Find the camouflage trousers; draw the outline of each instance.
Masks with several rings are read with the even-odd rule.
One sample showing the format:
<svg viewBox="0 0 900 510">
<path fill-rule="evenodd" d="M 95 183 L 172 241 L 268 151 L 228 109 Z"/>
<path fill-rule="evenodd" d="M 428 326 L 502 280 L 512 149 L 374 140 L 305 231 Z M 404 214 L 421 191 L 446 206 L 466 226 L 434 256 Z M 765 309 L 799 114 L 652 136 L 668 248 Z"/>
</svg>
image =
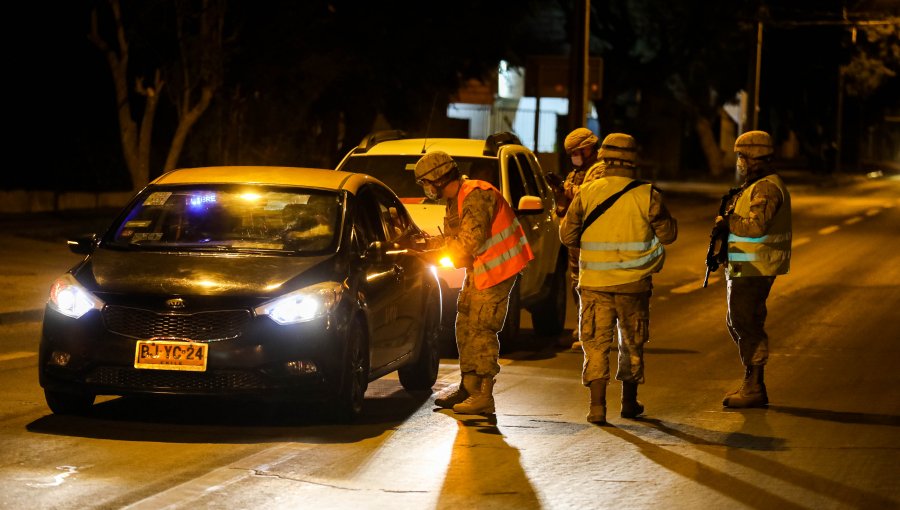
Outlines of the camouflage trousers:
<svg viewBox="0 0 900 510">
<path fill-rule="evenodd" d="M 579 302 L 579 296 L 577 288 L 578 286 L 579 269 L 580 248 L 568 248 L 568 265 L 570 273 L 572 295 L 576 304 Z"/>
<path fill-rule="evenodd" d="M 518 276 L 513 276 L 502 282 L 489 288 L 480 290 L 475 287 L 473 278 L 467 273 L 457 303 L 458 308 L 455 327 L 460 368 L 460 372 L 474 372 L 480 376 L 494 376 L 500 372 L 499 357 L 499 343 L 498 334 L 503 327 L 508 309 L 510 292 Z"/>
<path fill-rule="evenodd" d="M 584 356 L 582 383 L 588 387 L 590 382 L 597 379 L 610 380 L 609 358 L 613 337 L 618 336 L 618 367 L 615 379 L 627 382 L 644 383 L 643 345 L 649 340 L 649 304 L 651 291 L 636 293 L 612 293 L 580 289 L 579 331 Z"/>
<path fill-rule="evenodd" d="M 740 277 L 727 279 L 727 309 L 726 324 L 732 339 L 738 347 L 741 360 L 744 366 L 765 365 L 768 358 L 768 337 L 764 327 L 767 314 L 766 301 L 775 280 L 774 276 L 759 276 L 757 277 Z"/>
</svg>

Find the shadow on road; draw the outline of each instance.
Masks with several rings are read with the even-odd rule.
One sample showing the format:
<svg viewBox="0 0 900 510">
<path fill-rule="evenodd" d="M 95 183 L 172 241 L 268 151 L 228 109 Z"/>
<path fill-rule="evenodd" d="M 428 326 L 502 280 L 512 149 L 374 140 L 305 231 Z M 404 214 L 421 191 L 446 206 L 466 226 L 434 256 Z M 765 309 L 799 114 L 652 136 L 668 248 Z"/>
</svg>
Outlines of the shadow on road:
<svg viewBox="0 0 900 510">
<path fill-rule="evenodd" d="M 882 425 L 894 427 L 900 426 L 900 416 L 892 415 L 837 411 L 774 405 L 769 404 L 769 410 L 794 416 L 841 423 L 849 423 L 875 425 Z"/>
<path fill-rule="evenodd" d="M 323 406 L 304 402 L 278 400 L 256 401 L 234 399 L 167 396 L 115 398 L 95 405 L 87 416 L 47 415 L 28 424 L 26 429 L 35 433 L 103 439 L 173 443 L 220 443 L 243 444 L 291 441 L 321 443 L 350 443 L 377 436 L 409 419 L 430 397 L 430 392 L 408 393 L 401 388 L 391 391 L 386 382 L 374 389 L 377 394 L 374 398 L 367 396 L 361 416 L 350 424 L 337 423 Z"/>
<path fill-rule="evenodd" d="M 862 508 L 896 508 L 896 503 L 888 498 L 847 485 L 833 479 L 826 478 L 765 457 L 759 452 L 788 449 L 781 438 L 758 436 L 741 432 L 722 433 L 681 424 L 671 425 L 656 419 L 644 418 L 635 421 L 650 429 L 703 448 L 704 453 L 720 457 L 728 462 L 780 480 L 785 483 L 822 495 L 849 507 Z M 667 469 L 712 489 L 749 507 L 764 510 L 773 508 L 784 509 L 807 508 L 766 490 L 759 486 L 669 450 L 666 446 L 662 446 L 640 437 L 641 427 L 637 425 L 619 428 L 612 426 L 603 428 L 611 434 L 640 448 L 646 457 Z M 748 428 L 769 430 L 765 420 L 765 411 L 746 413 Z M 659 440 L 666 445 L 671 442 L 665 439 Z"/>
</svg>

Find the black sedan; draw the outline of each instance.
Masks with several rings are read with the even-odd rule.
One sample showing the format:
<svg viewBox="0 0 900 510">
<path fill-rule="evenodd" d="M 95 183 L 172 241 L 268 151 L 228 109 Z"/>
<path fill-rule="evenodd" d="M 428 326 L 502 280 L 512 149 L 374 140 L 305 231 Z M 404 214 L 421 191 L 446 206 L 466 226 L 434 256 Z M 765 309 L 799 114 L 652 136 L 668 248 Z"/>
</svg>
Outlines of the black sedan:
<svg viewBox="0 0 900 510">
<path fill-rule="evenodd" d="M 68 241 L 72 250 L 86 257 L 53 284 L 45 312 L 39 355 L 39 378 L 50 410 L 59 414 L 89 412 L 97 395 L 140 395 L 259 396 L 324 401 L 344 419 L 360 414 L 368 382 L 397 370 L 401 384 L 409 391 L 429 391 L 437 378 L 442 302 L 435 269 L 415 253 L 426 235 L 413 223 L 399 198 L 379 180 L 362 174 L 303 168 L 267 167 L 210 167 L 175 170 L 158 178 L 137 195 L 105 233 Z"/>
</svg>

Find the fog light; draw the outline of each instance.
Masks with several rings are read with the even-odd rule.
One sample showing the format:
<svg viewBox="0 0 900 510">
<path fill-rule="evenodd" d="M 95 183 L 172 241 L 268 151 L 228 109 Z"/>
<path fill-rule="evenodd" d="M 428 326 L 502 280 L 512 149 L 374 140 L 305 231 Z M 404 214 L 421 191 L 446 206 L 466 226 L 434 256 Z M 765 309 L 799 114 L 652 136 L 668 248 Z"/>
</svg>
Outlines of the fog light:
<svg viewBox="0 0 900 510">
<path fill-rule="evenodd" d="M 62 366 L 64 367 L 68 365 L 71 359 L 71 355 L 69 353 L 61 351 L 53 351 L 50 356 L 50 363 L 54 365 Z"/>
<path fill-rule="evenodd" d="M 286 369 L 291 373 L 297 375 L 302 375 L 313 374 L 317 372 L 317 366 L 312 362 L 299 360 L 301 361 L 292 361 L 285 364 Z"/>
</svg>

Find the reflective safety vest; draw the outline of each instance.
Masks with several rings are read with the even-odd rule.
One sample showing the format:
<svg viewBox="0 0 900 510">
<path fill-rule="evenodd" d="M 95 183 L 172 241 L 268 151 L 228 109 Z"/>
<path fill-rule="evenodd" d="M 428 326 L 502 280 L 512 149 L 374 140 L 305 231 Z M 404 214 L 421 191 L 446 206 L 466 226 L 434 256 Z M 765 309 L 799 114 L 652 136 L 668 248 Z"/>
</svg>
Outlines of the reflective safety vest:
<svg viewBox="0 0 900 510">
<path fill-rule="evenodd" d="M 791 215 L 791 203 L 790 196 L 783 181 L 778 175 L 773 174 L 764 177 L 750 185 L 741 195 L 735 205 L 735 214 L 745 218 L 750 215 L 750 204 L 753 188 L 761 181 L 765 180 L 777 186 L 783 197 L 782 203 L 765 234 L 760 237 L 746 237 L 730 234 L 728 238 L 728 256 L 727 271 L 730 277 L 757 276 L 772 276 L 788 273 L 790 265 L 792 236 Z"/>
<path fill-rule="evenodd" d="M 458 195 L 458 213 L 461 219 L 463 212 L 463 204 L 467 195 L 476 188 L 491 191 L 495 196 L 495 209 L 492 219 L 490 237 L 478 248 L 473 262 L 474 284 L 477 289 L 486 289 L 502 282 L 522 271 L 534 257 L 526 236 L 512 209 L 497 189 L 485 181 L 475 180 L 464 180 Z"/>
<path fill-rule="evenodd" d="M 636 282 L 662 269 L 666 253 L 649 222 L 649 213 L 651 186 L 642 185 L 625 193 L 585 230 L 581 238 L 579 266 L 579 286 L 590 287 L 604 287 Z M 634 179 L 621 176 L 605 176 L 588 183 L 581 188 L 579 195 L 584 207 L 585 217 L 608 197 L 621 190 Z"/>
</svg>

